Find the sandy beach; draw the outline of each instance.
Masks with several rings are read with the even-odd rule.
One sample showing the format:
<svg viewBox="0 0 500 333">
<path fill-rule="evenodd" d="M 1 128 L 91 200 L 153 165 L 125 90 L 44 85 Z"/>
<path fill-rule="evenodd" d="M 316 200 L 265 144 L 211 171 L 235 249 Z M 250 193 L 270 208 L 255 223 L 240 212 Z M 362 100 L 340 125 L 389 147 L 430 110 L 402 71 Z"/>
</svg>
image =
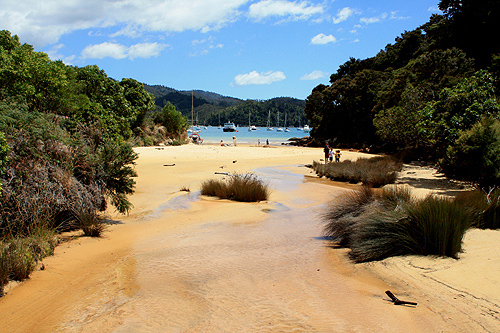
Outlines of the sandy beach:
<svg viewBox="0 0 500 333">
<path fill-rule="evenodd" d="M 223 147 L 216 145 L 190 145 L 183 146 L 135 148 L 139 156 L 136 168 L 138 174 L 136 192 L 131 198 L 134 208 L 128 217 L 109 211 L 110 223 L 102 238 L 79 237 L 58 246 L 53 256 L 43 260 L 44 269 L 35 271 L 30 279 L 10 288 L 0 300 L 0 331 L 13 332 L 368 332 L 498 332 L 500 326 L 500 231 L 469 230 L 460 259 L 410 256 L 391 258 L 378 262 L 355 264 L 348 260 L 347 250 L 332 247 L 322 236 L 322 215 L 329 201 L 355 186 L 318 179 L 306 165 L 323 158 L 322 149 L 284 146 L 269 147 L 245 145 Z M 270 184 L 272 191 L 269 201 L 257 203 L 241 203 L 199 196 L 202 181 L 242 172 L 253 172 Z M 413 187 L 418 196 L 430 193 L 451 195 L 463 189 L 450 183 L 430 167 L 408 165 L 402 172 L 399 182 Z M 418 306 L 395 306 L 384 293 L 388 289 L 402 299 L 417 302 Z M 342 159 L 354 159 L 366 155 L 343 150 Z"/>
</svg>

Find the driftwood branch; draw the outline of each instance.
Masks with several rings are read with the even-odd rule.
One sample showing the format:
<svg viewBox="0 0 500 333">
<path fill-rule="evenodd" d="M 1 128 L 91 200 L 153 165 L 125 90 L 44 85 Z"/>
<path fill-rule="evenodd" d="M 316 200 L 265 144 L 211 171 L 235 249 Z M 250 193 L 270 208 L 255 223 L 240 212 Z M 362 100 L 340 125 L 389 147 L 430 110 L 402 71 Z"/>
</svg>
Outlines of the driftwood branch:
<svg viewBox="0 0 500 333">
<path fill-rule="evenodd" d="M 415 302 L 404 301 L 397 298 L 391 291 L 388 290 L 385 292 L 394 303 L 396 305 L 415 305 L 416 307 L 417 303 Z"/>
</svg>

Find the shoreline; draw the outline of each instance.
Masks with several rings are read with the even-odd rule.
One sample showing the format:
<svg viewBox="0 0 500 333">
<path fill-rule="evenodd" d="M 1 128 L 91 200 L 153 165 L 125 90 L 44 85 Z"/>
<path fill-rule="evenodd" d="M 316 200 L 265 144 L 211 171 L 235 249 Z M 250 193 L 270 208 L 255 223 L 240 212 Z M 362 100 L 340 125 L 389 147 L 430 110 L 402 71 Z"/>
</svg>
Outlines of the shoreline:
<svg viewBox="0 0 500 333">
<path fill-rule="evenodd" d="M 281 145 L 264 149 L 251 145 L 239 144 L 235 147 L 221 147 L 213 144 L 167 147 L 136 148 L 139 158 L 136 169 L 138 173 L 136 193 L 131 197 L 134 207 L 130 216 L 126 217 L 108 211 L 113 222 L 101 238 L 80 238 L 58 246 L 54 256 L 44 259 L 45 271 L 35 271 L 32 277 L 11 290 L 0 301 L 0 311 L 5 314 L 0 320 L 2 327 L 16 331 L 34 330 L 44 332 L 59 330 L 72 331 L 126 327 L 128 304 L 134 304 L 151 286 L 142 277 L 148 251 L 156 251 L 158 238 L 165 247 L 164 240 L 178 233 L 188 233 L 206 224 L 210 228 L 234 225 L 248 233 L 266 222 L 268 211 L 281 207 L 277 203 L 296 209 L 317 209 L 350 186 L 337 187 L 330 181 L 317 178 L 310 168 L 296 168 L 322 158 L 322 149 Z M 496 290 L 498 271 L 487 264 L 498 259 L 500 239 L 498 231 L 472 231 L 466 235 L 464 256 L 458 260 L 421 257 L 396 257 L 377 262 L 355 265 L 347 259 L 346 250 L 330 248 L 327 242 L 318 248 L 324 253 L 317 264 L 325 274 L 318 280 L 316 269 L 309 273 L 302 270 L 297 272 L 303 281 L 309 281 L 321 290 L 335 289 L 330 278 L 337 275 L 354 293 L 349 305 L 360 311 L 362 302 L 369 304 L 367 319 L 378 321 L 388 315 L 407 322 L 401 324 L 409 331 L 421 331 L 423 324 L 415 324 L 414 318 L 442 330 L 467 331 L 492 331 L 499 328 L 495 314 L 500 304 L 500 296 Z M 245 172 L 268 167 L 278 168 L 306 177 L 304 181 L 283 190 L 273 190 L 271 199 L 267 202 L 247 204 L 210 199 L 203 199 L 167 213 L 160 210 L 159 216 L 147 217 L 156 209 L 169 200 L 180 196 L 180 188 L 186 186 L 193 192 L 198 191 L 201 181 L 215 177 L 216 171 Z M 386 305 L 382 288 L 389 288 L 403 299 L 417 300 L 419 304 L 414 310 Z M 442 183 L 440 176 L 427 169 L 422 174 L 406 173 L 402 178 L 415 178 L 419 192 L 430 186 L 438 193 L 443 190 L 435 184 L 417 180 L 433 177 Z M 369 331 L 370 321 L 359 319 L 359 326 L 351 326 L 357 331 Z M 343 151 L 343 159 L 353 159 L 367 154 Z M 123 318 L 110 308 L 125 310 Z M 184 309 L 188 313 L 199 305 L 192 304 Z M 93 307 L 104 314 L 92 315 Z M 296 291 L 291 284 L 285 294 Z M 480 287 L 474 282 L 481 276 Z M 179 306 L 189 299 L 181 298 Z M 386 318 L 395 325 L 400 325 L 392 319 Z M 179 290 L 190 290 L 181 285 Z M 393 331 L 387 327 L 381 331 Z M 383 310 L 375 310 L 382 305 Z"/>
</svg>

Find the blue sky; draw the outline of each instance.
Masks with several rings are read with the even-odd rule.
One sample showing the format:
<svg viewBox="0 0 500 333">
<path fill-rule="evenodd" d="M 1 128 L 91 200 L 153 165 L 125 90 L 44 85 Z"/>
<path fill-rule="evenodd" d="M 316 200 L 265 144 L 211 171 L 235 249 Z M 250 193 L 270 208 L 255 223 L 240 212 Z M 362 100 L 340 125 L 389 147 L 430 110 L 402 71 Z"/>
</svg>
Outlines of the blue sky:
<svg viewBox="0 0 500 333">
<path fill-rule="evenodd" d="M 328 84 L 330 74 L 351 57 L 364 59 L 375 55 L 405 30 L 412 30 L 426 22 L 433 13 L 441 13 L 437 8 L 439 0 L 399 1 L 328 0 L 322 1 L 253 0 L 132 0 L 0 0 L 0 29 L 5 29 L 20 37 L 21 42 L 33 45 L 35 50 L 48 53 L 53 60 L 62 60 L 67 64 L 81 66 L 96 64 L 114 79 L 131 78 L 149 84 L 158 84 L 181 90 L 199 89 L 244 99 L 266 99 L 283 96 L 305 99 L 319 83 Z"/>
</svg>

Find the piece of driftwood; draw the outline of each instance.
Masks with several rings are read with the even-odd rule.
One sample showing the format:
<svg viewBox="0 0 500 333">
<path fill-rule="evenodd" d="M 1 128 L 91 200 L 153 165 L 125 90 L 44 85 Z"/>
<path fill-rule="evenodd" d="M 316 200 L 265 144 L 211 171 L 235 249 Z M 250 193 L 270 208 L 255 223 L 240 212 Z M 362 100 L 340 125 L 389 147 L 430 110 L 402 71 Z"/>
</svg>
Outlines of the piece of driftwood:
<svg viewBox="0 0 500 333">
<path fill-rule="evenodd" d="M 165 166 L 175 166 L 175 164 L 164 164 L 166 165 L 162 165 Z"/>
<path fill-rule="evenodd" d="M 227 172 L 215 172 L 215 174 L 224 175 L 229 175 L 229 173 Z"/>
<path fill-rule="evenodd" d="M 394 303 L 396 305 L 406 305 L 404 304 L 413 305 L 417 306 L 417 303 L 415 302 L 404 301 L 397 298 L 391 291 L 388 290 L 385 292 Z"/>
</svg>

